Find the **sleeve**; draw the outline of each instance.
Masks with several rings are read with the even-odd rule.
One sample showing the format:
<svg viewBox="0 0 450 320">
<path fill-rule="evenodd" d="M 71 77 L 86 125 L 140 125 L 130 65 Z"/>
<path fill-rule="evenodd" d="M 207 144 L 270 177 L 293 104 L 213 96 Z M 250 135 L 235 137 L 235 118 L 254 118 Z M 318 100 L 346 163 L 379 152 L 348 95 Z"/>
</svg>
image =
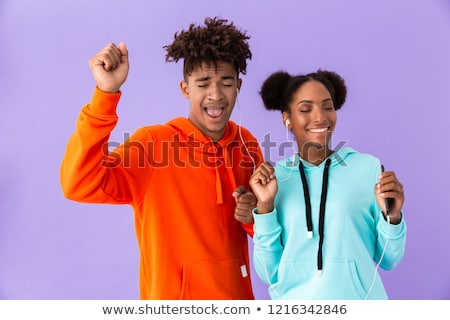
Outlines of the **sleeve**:
<svg viewBox="0 0 450 320">
<path fill-rule="evenodd" d="M 253 249 L 253 257 L 255 270 L 262 281 L 269 285 L 272 285 L 278 281 L 278 269 L 283 250 L 283 247 L 281 241 L 281 227 L 278 222 L 276 209 L 270 213 L 262 214 L 257 214 L 255 209 L 253 210 L 254 222 L 254 229 L 255 231 L 253 239 L 254 248 Z"/>
<path fill-rule="evenodd" d="M 92 98 L 91 103 L 83 106 L 76 124 L 76 130 L 69 139 L 60 169 L 60 179 L 63 192 L 65 197 L 72 200 L 81 202 L 121 204 L 130 203 L 139 192 L 145 182 L 143 171 L 147 166 L 140 160 L 145 159 L 145 147 L 142 143 L 144 132 L 138 131 L 122 144 L 117 143 L 117 148 L 110 152 L 108 142 L 110 134 L 117 124 L 118 118 L 116 110 L 121 93 L 113 94 L 103 92 L 96 87 Z"/>
<path fill-rule="evenodd" d="M 406 232 L 407 228 L 404 220 L 404 216 L 402 211 L 402 219 L 400 223 L 396 225 L 390 224 L 384 219 L 384 216 L 380 208 L 378 215 L 379 216 L 377 228 L 378 237 L 377 248 L 377 254 L 376 261 L 378 261 L 382 258 L 380 265 L 380 267 L 386 270 L 390 270 L 396 267 L 401 261 L 403 259 L 406 242 Z"/>
<path fill-rule="evenodd" d="M 242 167 L 246 168 L 249 163 L 251 169 L 246 171 L 247 173 L 243 172 L 239 172 L 238 175 L 243 174 L 247 177 L 245 185 L 246 189 L 251 191 L 249 183 L 250 178 L 254 171 L 259 165 L 263 163 L 264 160 L 262 151 L 258 142 L 256 138 L 246 129 L 242 127 L 242 131 L 245 136 L 245 140 L 246 142 L 244 146 L 246 155 L 245 160 Z M 254 223 L 252 222 L 247 224 L 241 223 L 243 228 L 250 237 L 254 237 Z"/>
<path fill-rule="evenodd" d="M 401 261 L 403 259 L 406 242 L 406 233 L 407 229 L 402 211 L 402 219 L 400 223 L 396 225 L 391 224 L 387 222 L 381 209 L 378 204 L 374 194 L 374 215 L 376 224 L 377 244 L 375 252 L 374 261 L 378 263 L 381 260 L 380 267 L 385 270 L 390 270 L 396 267 Z M 378 183 L 378 177 L 381 172 L 381 165 L 378 160 L 375 172 L 375 183 Z"/>
</svg>

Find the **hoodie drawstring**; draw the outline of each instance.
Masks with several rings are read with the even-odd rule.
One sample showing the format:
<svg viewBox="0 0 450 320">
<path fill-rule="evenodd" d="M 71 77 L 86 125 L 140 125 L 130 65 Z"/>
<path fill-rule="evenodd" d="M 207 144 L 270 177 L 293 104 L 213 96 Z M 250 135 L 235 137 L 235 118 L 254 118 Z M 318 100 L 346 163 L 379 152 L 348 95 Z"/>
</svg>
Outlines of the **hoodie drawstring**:
<svg viewBox="0 0 450 320">
<path fill-rule="evenodd" d="M 221 183 L 220 175 L 218 167 L 216 165 L 215 169 L 216 173 L 216 203 L 219 204 L 223 204 L 223 195 Z"/>
<path fill-rule="evenodd" d="M 222 147 L 223 153 L 223 157 L 225 162 L 224 165 L 226 169 L 230 182 L 233 191 L 237 188 L 236 182 L 232 168 L 232 164 L 229 153 L 226 147 Z M 219 168 L 217 165 L 215 166 L 216 178 L 216 203 L 219 204 L 223 204 L 223 195 L 222 184 L 220 176 Z M 217 164 L 217 149 L 215 149 L 216 155 L 216 162 Z"/>
<path fill-rule="evenodd" d="M 328 177 L 329 167 L 331 163 L 331 159 L 330 158 L 326 160 L 323 174 L 322 187 L 320 206 L 319 215 L 319 246 L 317 256 L 317 264 L 319 275 L 322 273 L 323 259 L 322 253 L 324 234 L 325 209 L 328 186 Z M 310 197 L 309 190 L 304 169 L 302 161 L 300 161 L 299 166 L 304 193 L 305 204 L 306 208 L 306 220 L 308 232 L 308 238 L 312 238 L 313 231 L 312 222 L 312 218 Z"/>
</svg>

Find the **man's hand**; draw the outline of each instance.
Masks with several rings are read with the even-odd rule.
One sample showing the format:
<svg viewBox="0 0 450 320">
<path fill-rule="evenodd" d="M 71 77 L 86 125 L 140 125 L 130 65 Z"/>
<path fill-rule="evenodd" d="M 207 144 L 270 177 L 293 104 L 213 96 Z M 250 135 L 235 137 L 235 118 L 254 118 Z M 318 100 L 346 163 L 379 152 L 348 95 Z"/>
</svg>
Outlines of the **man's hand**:
<svg viewBox="0 0 450 320">
<path fill-rule="evenodd" d="M 125 43 L 120 43 L 118 47 L 114 43 L 110 43 L 89 60 L 89 65 L 95 80 L 98 88 L 104 92 L 115 93 L 119 92 L 121 86 L 125 81 L 127 77 L 129 69 L 128 52 Z"/>
<path fill-rule="evenodd" d="M 247 224 L 253 222 L 253 216 L 252 211 L 256 206 L 256 198 L 252 192 L 246 190 L 244 186 L 239 186 L 233 193 L 233 197 L 235 198 L 236 204 L 235 213 L 234 215 L 236 220 L 242 223 Z"/>
</svg>

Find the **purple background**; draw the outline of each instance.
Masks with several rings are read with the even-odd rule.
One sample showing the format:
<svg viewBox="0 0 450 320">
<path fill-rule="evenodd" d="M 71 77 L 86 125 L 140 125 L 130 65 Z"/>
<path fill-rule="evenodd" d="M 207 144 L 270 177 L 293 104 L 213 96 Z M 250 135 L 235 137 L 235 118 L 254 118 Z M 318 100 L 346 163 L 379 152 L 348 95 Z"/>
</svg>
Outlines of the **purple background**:
<svg viewBox="0 0 450 320">
<path fill-rule="evenodd" d="M 280 114 L 264 110 L 257 92 L 263 80 L 273 71 L 284 69 L 292 73 L 303 73 L 322 68 L 338 71 L 348 83 L 348 100 L 338 115 L 338 126 L 333 139 L 333 145 L 343 144 L 380 157 L 388 170 L 395 170 L 404 185 L 406 199 L 404 210 L 408 226 L 408 238 L 404 260 L 395 270 L 381 273 L 391 299 L 450 299 L 450 214 L 448 201 L 450 187 L 448 130 L 450 123 L 450 5 L 448 0 L 388 1 L 331 0 L 253 1 L 234 0 L 220 1 L 142 1 L 84 0 L 64 1 L 1 0 L 0 9 L 0 299 L 138 299 L 138 253 L 131 208 L 127 206 L 80 204 L 63 198 L 59 182 L 59 169 L 66 143 L 73 130 L 81 106 L 89 101 L 95 85 L 87 63 L 89 58 L 109 42 L 126 41 L 130 54 L 131 67 L 119 107 L 119 123 L 111 138 L 117 142 L 140 126 L 164 122 L 173 117 L 188 114 L 188 103 L 179 92 L 182 64 L 164 63 L 163 45 L 171 43 L 175 32 L 187 27 L 192 22 L 202 22 L 205 16 L 220 16 L 234 21 L 236 25 L 249 33 L 254 58 L 250 61 L 233 119 L 250 129 L 261 142 L 267 133 L 278 145 L 287 139 Z M 268 299 L 265 286 L 252 270 L 256 298 Z M 269 159 L 275 161 L 282 155 L 274 148 Z"/>
</svg>

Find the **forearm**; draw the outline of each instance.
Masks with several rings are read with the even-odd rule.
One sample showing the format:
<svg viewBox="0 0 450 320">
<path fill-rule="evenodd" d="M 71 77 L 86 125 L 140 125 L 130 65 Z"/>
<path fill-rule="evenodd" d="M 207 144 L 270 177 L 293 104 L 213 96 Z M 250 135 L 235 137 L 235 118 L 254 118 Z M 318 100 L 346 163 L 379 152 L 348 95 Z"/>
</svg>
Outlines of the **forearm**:
<svg viewBox="0 0 450 320">
<path fill-rule="evenodd" d="M 255 232 L 253 240 L 254 246 L 253 252 L 255 269 L 260 278 L 267 284 L 272 284 L 277 281 L 278 269 L 283 250 L 283 247 L 281 243 L 281 228 L 276 219 L 276 212 L 272 212 L 264 215 L 254 214 L 255 218 Z"/>
<path fill-rule="evenodd" d="M 390 270 L 396 267 L 400 263 L 403 258 L 406 241 L 406 232 L 407 230 L 406 225 L 403 219 L 397 224 L 388 224 L 384 219 L 380 219 L 377 229 L 378 233 L 377 255 L 376 260 L 379 260 L 384 249 L 384 255 L 381 263 L 381 267 L 386 270 Z"/>
<path fill-rule="evenodd" d="M 69 199 L 86 202 L 104 202 L 108 196 L 104 195 L 100 195 L 107 171 L 114 159 L 108 156 L 108 140 L 111 132 L 116 125 L 118 118 L 115 111 L 120 95 L 116 94 L 112 95 L 103 93 L 96 89 L 90 104 L 83 106 L 76 124 L 76 130 L 70 138 L 67 145 L 65 154 L 61 164 L 60 175 L 62 188 L 65 196 Z"/>
</svg>

